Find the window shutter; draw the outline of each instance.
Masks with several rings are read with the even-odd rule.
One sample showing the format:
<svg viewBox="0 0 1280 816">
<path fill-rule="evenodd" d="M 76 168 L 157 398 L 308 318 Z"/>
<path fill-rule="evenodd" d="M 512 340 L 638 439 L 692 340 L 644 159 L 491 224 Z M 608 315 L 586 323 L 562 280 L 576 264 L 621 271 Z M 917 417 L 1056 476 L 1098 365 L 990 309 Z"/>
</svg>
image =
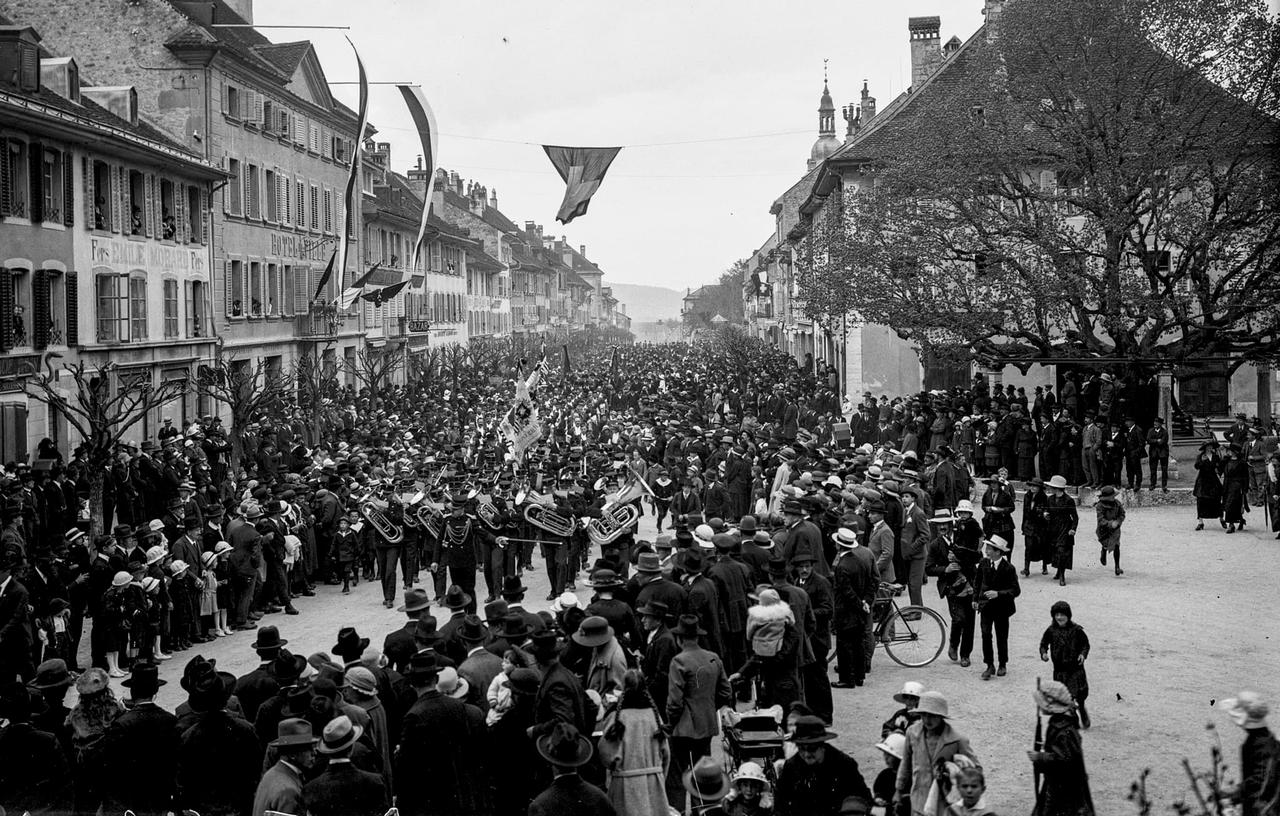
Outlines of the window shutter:
<svg viewBox="0 0 1280 816">
<path fill-rule="evenodd" d="M 96 202 L 95 180 L 93 160 L 92 156 L 85 155 L 81 160 L 83 177 L 82 181 L 84 192 L 84 216 L 86 229 L 91 230 L 96 229 L 96 220 L 95 216 Z"/>
<path fill-rule="evenodd" d="M 246 218 L 250 217 L 253 211 L 253 203 L 251 197 L 251 188 L 250 178 L 254 171 L 253 166 L 246 163 L 241 163 L 242 175 L 243 199 L 243 208 L 242 213 Z"/>
<path fill-rule="evenodd" d="M 12 216 L 13 181 L 9 176 L 8 145 L 8 139 L 0 136 L 0 217 Z"/>
<path fill-rule="evenodd" d="M 187 196 L 187 185 L 183 183 L 173 183 L 173 197 L 174 205 L 172 215 L 175 226 L 173 240 L 181 245 L 188 242 L 186 220 Z M 163 235 L 163 223 L 160 234 Z"/>
<path fill-rule="evenodd" d="M 38 142 L 29 142 L 27 151 L 28 184 L 28 196 L 29 202 L 28 213 L 33 223 L 42 223 L 44 219 L 43 168 L 43 156 L 44 152 L 42 144 Z"/>
<path fill-rule="evenodd" d="M 233 300 L 233 293 L 232 266 L 229 260 L 222 261 L 222 271 L 224 282 L 224 312 L 227 316 L 231 316 Z"/>
<path fill-rule="evenodd" d="M 189 338 L 195 336 L 194 325 L 195 310 L 194 305 L 194 301 L 193 282 L 188 280 L 183 282 L 184 295 L 183 293 L 184 315 L 183 323 L 185 332 L 184 336 Z"/>
<path fill-rule="evenodd" d="M 125 168 L 110 166 L 109 171 L 110 183 L 112 188 L 110 197 L 112 222 L 112 232 L 122 233 L 123 224 L 127 222 L 122 219 L 122 211 L 127 213 L 128 193 L 126 180 L 123 176 Z"/>
<path fill-rule="evenodd" d="M 12 347 L 14 306 L 13 293 L 12 270 L 0 266 L 0 351 L 8 351 Z"/>
<path fill-rule="evenodd" d="M 265 98 L 260 94 L 255 92 L 253 96 L 254 100 L 253 117 L 253 121 L 259 125 L 265 125 L 264 117 L 265 109 Z"/>
<path fill-rule="evenodd" d="M 308 304 L 314 289 L 311 285 L 311 272 L 298 267 L 294 267 L 294 306 L 294 314 L 306 314 L 308 310 Z"/>
<path fill-rule="evenodd" d="M 78 335 L 78 276 L 76 271 L 72 270 L 64 273 L 65 309 L 66 325 L 65 332 L 66 344 L 69 348 L 79 346 Z"/>
<path fill-rule="evenodd" d="M 157 206 L 154 174 L 147 174 L 144 178 L 143 190 L 144 194 L 143 213 L 143 224 L 144 234 L 148 237 L 157 237 L 161 234 L 157 226 L 156 210 Z"/>
<path fill-rule="evenodd" d="M 50 334 L 50 281 L 48 271 L 44 269 L 38 269 L 33 272 L 32 291 L 33 314 L 32 319 L 32 345 L 35 350 L 40 351 L 44 350 L 48 345 Z"/>
<path fill-rule="evenodd" d="M 65 151 L 61 153 L 60 160 L 63 174 L 62 178 L 63 184 L 63 199 L 62 206 L 64 226 L 70 227 L 74 225 L 74 165 L 72 152 Z"/>
<path fill-rule="evenodd" d="M 205 221 L 205 216 L 209 208 L 208 201 L 209 191 L 202 186 L 200 190 L 199 201 L 200 211 L 196 220 L 195 225 L 199 232 L 197 239 L 201 244 L 208 244 L 208 233 Z"/>
<path fill-rule="evenodd" d="M 302 147 L 306 145 L 306 119 L 299 114 L 293 114 L 293 140 L 296 145 Z"/>
<path fill-rule="evenodd" d="M 282 224 L 288 224 L 288 197 L 289 183 L 281 168 L 276 167 L 274 180 L 275 186 L 276 212 L 274 215 L 275 219 Z"/>
</svg>

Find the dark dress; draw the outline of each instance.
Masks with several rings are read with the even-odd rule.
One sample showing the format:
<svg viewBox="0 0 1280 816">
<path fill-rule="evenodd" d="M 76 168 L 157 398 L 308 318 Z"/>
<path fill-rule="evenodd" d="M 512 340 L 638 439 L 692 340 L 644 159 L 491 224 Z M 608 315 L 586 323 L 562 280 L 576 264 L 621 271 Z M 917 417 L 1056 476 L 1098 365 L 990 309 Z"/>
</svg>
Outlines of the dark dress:
<svg viewBox="0 0 1280 816">
<path fill-rule="evenodd" d="M 1249 471 L 1248 464 L 1242 459 L 1236 458 L 1228 461 L 1224 467 L 1222 476 L 1224 493 L 1223 508 L 1223 520 L 1230 524 L 1242 524 L 1245 520 L 1243 515 L 1248 509 L 1247 493 L 1249 484 Z"/>
<path fill-rule="evenodd" d="M 1197 500 L 1197 519 L 1219 519 L 1222 515 L 1222 501 L 1223 487 L 1218 471 L 1218 464 L 1216 459 L 1201 454 L 1196 458 L 1195 467 L 1197 474 L 1193 492 Z"/>
<path fill-rule="evenodd" d="M 1046 553 L 1055 567 L 1068 570 L 1073 568 L 1074 531 L 1078 525 L 1078 514 L 1074 499 L 1064 493 L 1056 496 L 1047 495 L 1044 505 L 1046 514 L 1044 529 L 1044 543 L 1047 548 Z"/>
<path fill-rule="evenodd" d="M 1034 761 L 1035 768 L 1042 774 L 1042 785 L 1031 816 L 1093 816 L 1094 812 L 1084 761 L 1078 722 L 1074 714 L 1053 714 L 1047 722 L 1043 747 L 1039 758 Z"/>
<path fill-rule="evenodd" d="M 1079 660 L 1080 655 L 1087 656 L 1091 647 L 1085 630 L 1073 621 L 1068 621 L 1066 626 L 1058 626 L 1056 622 L 1051 624 L 1043 634 L 1040 645 L 1041 652 L 1049 651 L 1053 665 L 1053 679 L 1064 684 L 1078 703 L 1082 703 L 1087 699 L 1089 690 L 1086 670 Z"/>
</svg>

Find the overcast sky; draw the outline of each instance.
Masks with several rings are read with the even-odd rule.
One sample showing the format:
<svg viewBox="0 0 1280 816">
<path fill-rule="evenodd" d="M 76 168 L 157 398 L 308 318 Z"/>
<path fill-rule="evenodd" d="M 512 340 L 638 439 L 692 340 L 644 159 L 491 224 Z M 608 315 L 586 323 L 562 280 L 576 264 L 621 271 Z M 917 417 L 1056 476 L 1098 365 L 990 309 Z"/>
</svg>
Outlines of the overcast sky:
<svg viewBox="0 0 1280 816">
<path fill-rule="evenodd" d="M 518 225 L 533 219 L 552 235 L 564 235 L 604 269 L 607 282 L 648 283 L 680 289 L 713 281 L 726 266 L 760 246 L 772 232 L 771 202 L 802 176 L 816 132 L 824 58 L 828 59 L 839 137 L 845 130 L 838 108 L 857 99 L 864 77 L 882 108 L 909 83 L 908 17 L 942 15 L 942 42 L 954 34 L 966 40 L 982 22 L 982 0 L 835 0 L 823 3 L 746 0 L 651 0 L 643 3 L 589 0 L 459 2 L 455 0 L 256 0 L 257 24 L 347 25 L 372 80 L 420 83 L 441 128 L 440 165 L 498 191 L 499 208 Z M 585 215 L 566 226 L 554 222 L 564 186 L 539 146 L 544 144 L 625 146 Z M 374 86 L 369 119 L 393 148 L 393 168 L 403 173 L 421 150 L 399 93 L 394 87 Z M 339 31 L 267 30 L 273 42 L 312 38 L 331 82 L 357 79 L 354 57 Z M 334 92 L 354 108 L 357 96 L 354 86 L 336 86 Z M 643 144 L 705 139 L 713 142 L 652 147 Z"/>
</svg>

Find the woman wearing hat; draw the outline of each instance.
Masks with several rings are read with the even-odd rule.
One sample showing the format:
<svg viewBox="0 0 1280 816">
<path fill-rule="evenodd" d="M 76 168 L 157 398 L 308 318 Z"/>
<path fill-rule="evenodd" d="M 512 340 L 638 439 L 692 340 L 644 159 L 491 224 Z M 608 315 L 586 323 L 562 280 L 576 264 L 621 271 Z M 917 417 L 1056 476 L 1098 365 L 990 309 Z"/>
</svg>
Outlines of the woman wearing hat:
<svg viewBox="0 0 1280 816">
<path fill-rule="evenodd" d="M 897 777 L 895 802 L 899 813 L 908 813 L 914 816 L 932 816 L 945 811 L 950 779 L 962 767 L 979 765 L 978 759 L 967 739 L 956 730 L 950 722 L 948 701 L 940 692 L 929 691 L 921 694 L 917 708 L 918 719 L 907 730 Z"/>
<path fill-rule="evenodd" d="M 1241 745 L 1240 786 L 1236 796 L 1243 814 L 1258 816 L 1280 812 L 1280 745 L 1265 722 L 1270 710 L 1268 704 L 1257 692 L 1244 690 L 1233 697 L 1221 700 L 1216 707 L 1229 715 L 1235 725 L 1246 733 Z"/>
<path fill-rule="evenodd" d="M 74 685 L 79 697 L 67 720 L 72 730 L 72 748 L 75 781 L 75 812 L 80 813 L 95 813 L 101 803 L 106 781 L 103 776 L 106 766 L 103 752 L 105 735 L 110 725 L 125 711 L 111 689 L 108 674 L 100 668 L 90 668 L 77 678 Z"/>
<path fill-rule="evenodd" d="M 1222 468 L 1223 496 L 1223 519 L 1229 534 L 1235 532 L 1237 528 L 1243 530 L 1245 526 L 1244 514 L 1249 510 L 1248 496 L 1249 476 L 1248 464 L 1244 459 L 1240 445 L 1233 443 L 1228 448 Z"/>
<path fill-rule="evenodd" d="M 786 740 L 795 745 L 796 753 L 783 763 L 775 794 L 776 811 L 780 814 L 838 814 L 844 801 L 851 796 L 859 797 L 869 804 L 873 798 L 855 759 L 829 744 L 838 735 L 828 730 L 820 718 L 813 716 L 799 716 Z"/>
<path fill-rule="evenodd" d="M 1061 586 L 1065 586 L 1065 571 L 1073 568 L 1074 537 L 1078 526 L 1078 516 L 1075 499 L 1065 493 L 1067 485 L 1065 478 L 1060 475 L 1054 475 L 1046 485 L 1048 496 L 1045 502 L 1044 517 L 1044 543 L 1052 549 L 1052 562 L 1056 568 L 1055 578 Z"/>
<path fill-rule="evenodd" d="M 1040 712 L 1048 716 L 1042 749 L 1028 752 L 1028 757 L 1043 780 L 1032 814 L 1036 816 L 1093 816 L 1094 810 L 1085 767 L 1078 721 L 1075 713 L 1076 705 L 1066 686 L 1058 681 L 1042 682 L 1032 695 Z"/>
<path fill-rule="evenodd" d="M 1042 574 L 1047 574 L 1048 566 L 1046 558 L 1044 542 L 1045 509 L 1047 496 L 1044 490 L 1044 481 L 1038 476 L 1027 481 L 1023 502 L 1022 531 L 1024 538 L 1024 566 L 1021 573 L 1024 578 L 1029 576 L 1032 562 L 1041 561 Z"/>
<path fill-rule="evenodd" d="M 1107 563 L 1108 552 L 1112 554 L 1113 558 L 1115 575 L 1119 576 L 1123 574 L 1120 564 L 1120 550 L 1121 528 L 1126 516 L 1124 506 L 1118 501 L 1116 487 L 1109 485 L 1100 490 L 1095 507 L 1097 519 L 1096 524 L 1096 534 L 1101 546 L 1100 561 L 1104 567 Z"/>
<path fill-rule="evenodd" d="M 1226 524 L 1222 512 L 1222 503 L 1223 487 L 1220 475 L 1221 463 L 1218 444 L 1215 438 L 1201 444 L 1194 466 L 1197 474 L 1192 493 L 1197 499 L 1197 522 L 1195 530 L 1204 530 L 1204 519 L 1217 519 L 1225 530 Z"/>
</svg>

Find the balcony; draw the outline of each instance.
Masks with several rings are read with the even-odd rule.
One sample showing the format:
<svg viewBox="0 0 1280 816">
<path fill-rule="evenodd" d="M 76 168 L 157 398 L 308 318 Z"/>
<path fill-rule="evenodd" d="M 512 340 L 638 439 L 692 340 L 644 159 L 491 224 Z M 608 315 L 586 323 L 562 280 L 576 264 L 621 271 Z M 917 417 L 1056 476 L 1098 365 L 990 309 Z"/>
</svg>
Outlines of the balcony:
<svg viewBox="0 0 1280 816">
<path fill-rule="evenodd" d="M 300 315 L 295 318 L 295 336 L 302 339 L 315 339 L 335 337 L 342 328 L 346 315 L 331 305 L 317 307 L 312 313 L 305 315 Z"/>
</svg>

